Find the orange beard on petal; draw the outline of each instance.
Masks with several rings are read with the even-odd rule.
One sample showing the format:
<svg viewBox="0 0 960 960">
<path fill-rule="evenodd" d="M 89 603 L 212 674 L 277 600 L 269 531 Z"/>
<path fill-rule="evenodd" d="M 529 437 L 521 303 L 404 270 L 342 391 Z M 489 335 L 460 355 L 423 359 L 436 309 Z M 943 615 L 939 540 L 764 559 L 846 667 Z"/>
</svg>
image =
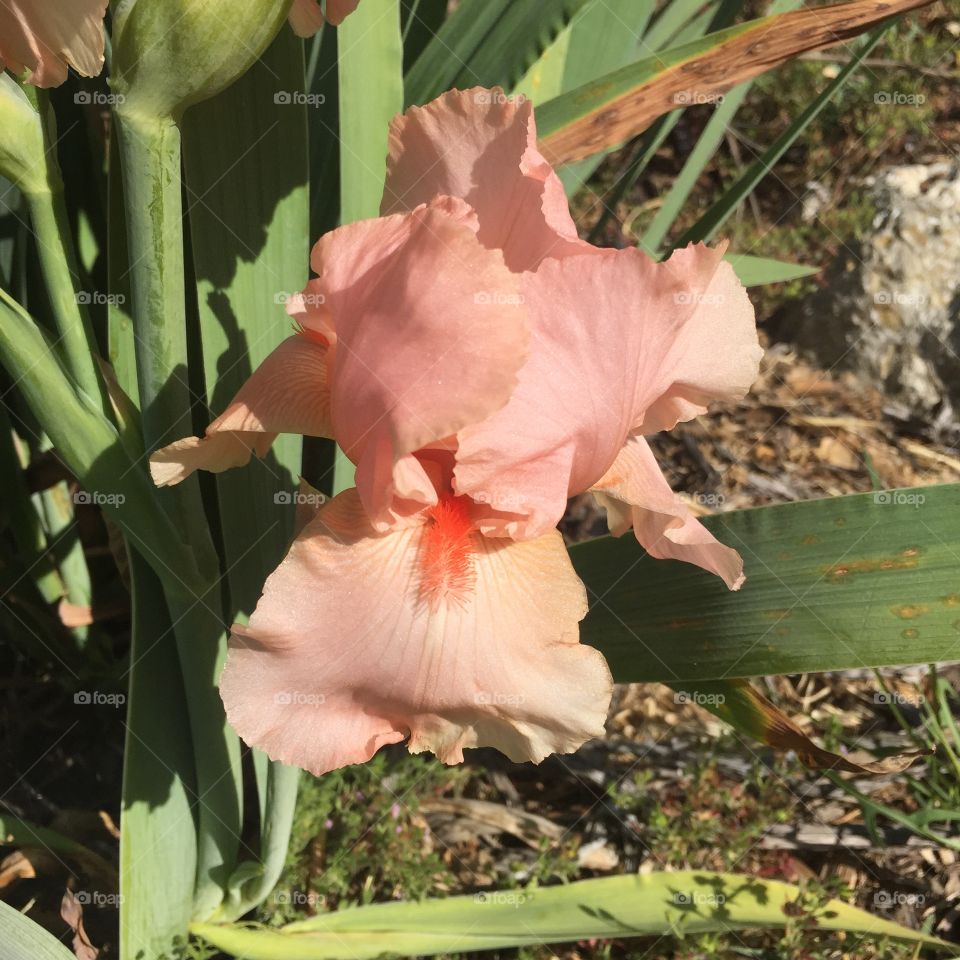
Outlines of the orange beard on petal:
<svg viewBox="0 0 960 960">
<path fill-rule="evenodd" d="M 465 605 L 472 595 L 475 581 L 474 559 L 474 526 L 471 516 L 471 500 L 465 496 L 446 496 L 428 511 L 426 529 L 421 542 L 420 565 L 421 580 L 420 587 L 421 595 L 434 610 L 441 602 L 450 601 Z"/>
</svg>

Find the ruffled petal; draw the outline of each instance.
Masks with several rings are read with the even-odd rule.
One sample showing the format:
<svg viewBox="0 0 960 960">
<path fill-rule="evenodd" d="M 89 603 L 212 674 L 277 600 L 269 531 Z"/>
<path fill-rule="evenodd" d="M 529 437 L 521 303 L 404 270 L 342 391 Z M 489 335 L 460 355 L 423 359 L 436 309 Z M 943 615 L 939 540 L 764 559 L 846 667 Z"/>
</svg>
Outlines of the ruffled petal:
<svg viewBox="0 0 960 960">
<path fill-rule="evenodd" d="M 508 96 L 500 89 L 475 88 L 467 91 L 450 91 L 423 107 L 411 107 L 391 124 L 388 171 L 381 213 L 405 212 L 442 194 L 461 198 L 478 212 L 480 227 L 478 237 L 485 246 L 503 250 L 506 264 L 514 271 L 534 269 L 544 258 L 565 256 L 588 246 L 578 239 L 561 182 L 536 146 L 536 131 L 532 105 L 524 96 Z"/>
<path fill-rule="evenodd" d="M 30 70 L 29 82 L 41 87 L 60 85 L 66 78 L 68 64 L 83 76 L 95 76 L 102 70 L 104 59 L 103 19 L 107 8 L 107 0 L 71 0 L 59 3 L 43 2 L 39 0 L 4 0 L 0 5 L 0 68 L 5 66 L 15 73 Z"/>
<path fill-rule="evenodd" d="M 298 36 L 306 38 L 312 36 L 323 26 L 324 22 L 328 22 L 335 26 L 340 24 L 346 16 L 353 12 L 358 5 L 359 0 L 327 0 L 325 18 L 318 0 L 294 0 L 290 11 L 289 20 L 294 31 Z"/>
<path fill-rule="evenodd" d="M 605 250 L 544 262 L 534 274 L 524 274 L 524 297 L 531 324 L 531 351 L 509 403 L 495 415 L 460 432 L 455 490 L 515 516 L 491 515 L 480 527 L 487 534 L 521 537 L 538 535 L 556 524 L 563 513 L 567 498 L 589 489 L 610 468 L 629 435 L 689 397 L 700 401 L 744 393 L 755 375 L 760 355 L 749 299 L 718 252 L 700 245 L 658 264 L 637 249 Z"/>
<path fill-rule="evenodd" d="M 526 353 L 528 330 L 518 278 L 505 267 L 500 252 L 486 249 L 477 240 L 472 213 L 462 202 L 446 198 L 408 213 L 347 225 L 321 238 L 311 260 L 336 329 L 337 344 L 332 383 L 332 413 L 336 439 L 357 466 L 357 487 L 375 524 L 385 528 L 395 518 L 394 499 L 415 499 L 423 489 L 432 497 L 432 489 L 411 454 L 491 415 L 507 403 Z"/>
<path fill-rule="evenodd" d="M 685 502 L 672 490 L 664 477 L 646 440 L 641 437 L 632 437 L 626 444 L 611 468 L 594 489 L 598 501 L 607 508 L 611 534 L 620 535 L 632 524 L 638 541 L 653 558 L 687 561 L 720 576 L 731 590 L 738 590 L 745 580 L 742 559 L 736 551 L 720 543 L 691 513 Z"/>
<path fill-rule="evenodd" d="M 675 334 L 662 358 L 657 385 L 659 395 L 644 411 L 642 423 L 635 425 L 646 434 L 672 429 L 677 424 L 705 413 L 711 402 L 738 399 L 745 395 L 756 378 L 763 351 L 758 342 L 754 310 L 745 290 L 729 263 L 721 260 L 727 246 L 724 242 L 713 249 L 697 243 L 677 251 L 662 265 L 683 282 L 683 289 L 675 293 Z"/>
<path fill-rule="evenodd" d="M 220 688 L 230 722 L 247 743 L 265 750 L 270 757 L 320 774 L 344 765 L 368 760 L 380 746 L 409 738 L 410 751 L 431 750 L 446 763 L 461 762 L 464 747 L 494 746 L 516 761 L 539 761 L 552 752 L 569 752 L 602 731 L 613 683 L 601 654 L 578 643 L 578 623 L 586 611 L 585 591 L 573 570 L 559 533 L 524 543 L 488 540 L 471 531 L 455 507 L 435 511 L 380 535 L 372 528 L 354 489 L 332 500 L 297 538 L 285 560 L 268 581 L 248 627 L 235 627 Z"/>
<path fill-rule="evenodd" d="M 648 314 L 644 306 L 650 291 L 656 289 L 656 264 L 637 249 L 602 251 L 544 262 L 535 274 L 524 274 L 524 297 L 531 324 L 530 358 L 519 373 L 519 383 L 506 407 L 487 420 L 460 431 L 455 476 L 455 490 L 491 507 L 491 516 L 480 525 L 485 533 L 521 538 L 540 535 L 556 525 L 563 514 L 568 497 L 588 489 L 610 467 L 636 418 L 641 380 L 654 375 L 648 359 L 659 335 L 655 313 Z"/>
<path fill-rule="evenodd" d="M 332 436 L 328 374 L 328 345 L 301 333 L 284 340 L 263 362 L 246 382 L 223 413 L 208 426 L 204 438 L 192 437 L 177 441 L 155 452 L 150 459 L 151 474 L 158 487 L 180 483 L 197 469 L 219 472 L 248 463 L 252 452 L 263 458 L 279 432 L 328 437 Z"/>
</svg>

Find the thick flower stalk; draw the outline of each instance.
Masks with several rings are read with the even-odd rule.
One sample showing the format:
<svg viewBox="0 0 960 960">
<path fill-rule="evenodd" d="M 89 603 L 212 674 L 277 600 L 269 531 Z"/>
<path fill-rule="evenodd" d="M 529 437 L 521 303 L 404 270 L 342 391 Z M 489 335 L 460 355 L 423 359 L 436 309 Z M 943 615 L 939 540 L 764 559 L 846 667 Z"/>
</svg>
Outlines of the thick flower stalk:
<svg viewBox="0 0 960 960">
<path fill-rule="evenodd" d="M 230 721 L 248 743 L 316 773 L 368 759 L 382 744 L 408 740 L 411 751 L 431 750 L 444 762 L 462 761 L 464 748 L 491 744 L 518 762 L 572 750 L 602 732 L 612 682 L 602 655 L 577 639 L 587 600 L 556 527 L 569 497 L 592 489 L 606 506 L 614 534 L 630 529 L 651 555 L 695 562 L 737 589 L 743 581 L 741 558 L 713 538 L 671 491 L 643 437 L 701 414 L 712 400 L 742 397 L 756 374 L 760 353 L 750 301 L 719 249 L 692 245 L 659 264 L 637 250 L 599 249 L 578 239 L 559 179 L 537 150 L 532 107 L 497 90 L 453 91 L 394 120 L 382 217 L 341 227 L 319 240 L 310 259 L 317 276 L 288 308 L 299 327 L 259 368 L 203 438 L 179 440 L 151 457 L 153 476 L 160 485 L 177 483 L 197 468 L 219 471 L 264 454 L 280 431 L 334 437 L 356 465 L 356 485 L 316 511 L 272 576 L 248 625 L 235 627 L 220 689 Z"/>
</svg>

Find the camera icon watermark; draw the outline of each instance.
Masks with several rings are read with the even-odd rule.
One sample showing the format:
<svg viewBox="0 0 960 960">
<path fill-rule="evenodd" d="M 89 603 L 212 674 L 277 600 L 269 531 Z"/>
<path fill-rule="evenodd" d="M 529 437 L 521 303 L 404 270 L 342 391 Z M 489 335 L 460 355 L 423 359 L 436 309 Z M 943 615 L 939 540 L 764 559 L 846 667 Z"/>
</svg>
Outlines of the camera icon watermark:
<svg viewBox="0 0 960 960">
<path fill-rule="evenodd" d="M 326 701 L 325 695 L 316 693 L 297 691 L 279 691 L 274 694 L 273 701 L 276 705 L 287 706 L 318 706 L 323 705 Z"/>
<path fill-rule="evenodd" d="M 306 492 L 297 490 L 299 491 L 279 491 L 274 494 L 274 504 L 279 505 L 302 505 L 320 507 L 328 501 L 327 496 L 317 491 Z"/>
<path fill-rule="evenodd" d="M 273 898 L 275 903 L 279 905 L 290 905 L 300 907 L 320 908 L 326 906 L 326 897 L 311 891 L 305 891 L 293 890 L 291 891 L 277 891 Z"/>
<path fill-rule="evenodd" d="M 121 506 L 125 503 L 126 497 L 123 493 L 106 493 L 99 491 L 87 491 L 79 490 L 74 492 L 72 499 L 75 505 L 84 505 L 117 507 Z"/>
<path fill-rule="evenodd" d="M 702 707 L 721 706 L 726 703 L 726 696 L 721 693 L 705 693 L 701 691 L 684 691 L 675 691 L 673 697 L 674 703 L 678 705 L 689 704 L 695 704 Z"/>
<path fill-rule="evenodd" d="M 518 491 L 480 491 L 470 495 L 475 503 L 487 505 L 504 512 L 517 512 L 523 509 L 527 502 L 527 498 Z"/>
<path fill-rule="evenodd" d="M 78 904 L 85 907 L 110 908 L 118 908 L 124 901 L 123 895 L 118 893 L 106 893 L 99 891 L 86 891 L 83 890 L 74 892 L 74 898 Z"/>
<path fill-rule="evenodd" d="M 914 694 L 905 694 L 893 691 L 878 691 L 873 693 L 873 703 L 877 705 L 890 705 L 915 707 L 920 706 L 924 699 L 922 695 L 918 692 Z"/>
<path fill-rule="evenodd" d="M 488 291 L 477 291 L 474 296 L 474 304 L 479 305 L 518 306 L 525 303 L 525 297 L 521 294 L 510 292 Z"/>
<path fill-rule="evenodd" d="M 719 105 L 723 103 L 725 99 L 724 95 L 718 92 L 707 92 L 691 91 L 679 91 L 673 95 L 673 102 L 680 106 L 688 106 L 709 104 L 714 105 Z"/>
<path fill-rule="evenodd" d="M 720 893 L 701 891 L 674 891 L 672 898 L 674 905 L 681 907 L 696 907 L 703 906 L 714 907 L 723 906 L 726 901 L 726 896 Z"/>
<path fill-rule="evenodd" d="M 473 895 L 475 904 L 492 905 L 503 905 L 518 908 L 530 898 L 527 894 L 519 891 L 494 891 L 490 892 L 479 892 Z"/>
<path fill-rule="evenodd" d="M 911 506 L 917 509 L 924 504 L 926 500 L 925 495 L 921 493 L 892 490 L 874 491 L 873 498 L 874 504 L 882 506 Z"/>
<path fill-rule="evenodd" d="M 905 93 L 901 91 L 880 91 L 874 94 L 874 104 L 879 105 L 908 106 L 922 106 L 926 101 L 925 94 Z"/>
<path fill-rule="evenodd" d="M 695 504 L 701 507 L 712 509 L 716 509 L 722 507 L 726 501 L 726 497 L 722 494 L 718 493 L 697 493 L 689 496 L 689 499 Z M 676 500 L 683 502 L 684 499 L 682 494 L 676 494 Z"/>
<path fill-rule="evenodd" d="M 488 691 L 479 691 L 474 696 L 474 701 L 477 705 L 500 706 L 519 706 L 526 702 L 526 697 L 522 695 Z"/>
<path fill-rule="evenodd" d="M 303 91 L 278 91 L 274 93 L 273 102 L 277 105 L 295 105 L 306 106 L 315 108 L 324 105 L 327 97 L 323 94 L 308 93 Z"/>
<path fill-rule="evenodd" d="M 904 291 L 894 291 L 882 290 L 875 293 L 873 297 L 874 303 L 878 305 L 919 306 L 923 306 L 928 303 L 929 297 L 925 294 L 920 292 Z"/>
<path fill-rule="evenodd" d="M 914 893 L 905 893 L 898 891 L 883 891 L 876 892 L 873 898 L 874 907 L 883 910 L 889 910 L 901 906 L 921 907 L 926 903 L 925 895 Z"/>
<path fill-rule="evenodd" d="M 73 698 L 74 705 L 91 706 L 109 706 L 117 709 L 126 703 L 126 695 L 122 693 L 107 693 L 99 691 L 79 691 L 74 693 Z"/>
<path fill-rule="evenodd" d="M 474 102 L 479 105 L 487 105 L 522 104 L 528 99 L 525 95 L 520 93 L 514 94 L 507 94 L 498 90 L 481 90 L 474 93 Z"/>
<path fill-rule="evenodd" d="M 115 106 L 122 105 L 126 99 L 124 95 L 119 93 L 108 93 L 97 90 L 95 91 L 79 91 L 75 93 L 73 99 L 75 104 L 80 105 Z"/>
<path fill-rule="evenodd" d="M 274 294 L 274 304 L 285 306 L 292 303 L 302 305 L 308 307 L 316 307 L 323 306 L 326 301 L 325 295 L 316 293 L 296 293 L 281 291 Z"/>
<path fill-rule="evenodd" d="M 679 291 L 673 294 L 673 301 L 679 305 L 699 305 L 718 306 L 723 304 L 726 298 L 724 294 L 689 291 Z"/>
<path fill-rule="evenodd" d="M 126 297 L 122 294 L 106 294 L 99 291 L 80 291 L 75 294 L 75 302 L 79 305 L 108 306 L 122 306 L 126 301 Z"/>
</svg>

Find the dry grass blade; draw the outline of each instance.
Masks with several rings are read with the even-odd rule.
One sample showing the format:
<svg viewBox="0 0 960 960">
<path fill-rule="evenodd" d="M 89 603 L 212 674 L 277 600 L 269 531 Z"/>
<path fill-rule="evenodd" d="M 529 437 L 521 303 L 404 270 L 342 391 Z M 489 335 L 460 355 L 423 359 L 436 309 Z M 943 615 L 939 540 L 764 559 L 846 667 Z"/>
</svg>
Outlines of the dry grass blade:
<svg viewBox="0 0 960 960">
<path fill-rule="evenodd" d="M 909 751 L 875 760 L 866 755 L 862 757 L 857 753 L 842 755 L 826 750 L 815 743 L 784 713 L 754 688 L 748 681 L 740 679 L 724 681 L 704 685 L 703 689 L 715 692 L 714 699 L 703 702 L 707 709 L 739 730 L 778 750 L 794 751 L 805 766 L 817 770 L 834 770 L 857 774 L 877 775 L 900 773 L 921 757 L 931 755 L 931 750 Z"/>
</svg>

